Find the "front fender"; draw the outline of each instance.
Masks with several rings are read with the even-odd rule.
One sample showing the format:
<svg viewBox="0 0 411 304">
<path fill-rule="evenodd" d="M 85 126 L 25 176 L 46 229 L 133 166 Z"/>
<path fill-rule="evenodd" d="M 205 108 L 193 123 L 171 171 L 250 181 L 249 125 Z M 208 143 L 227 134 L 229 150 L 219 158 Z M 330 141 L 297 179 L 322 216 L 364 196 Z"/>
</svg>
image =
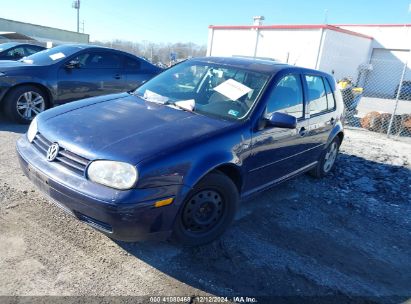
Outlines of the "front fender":
<svg viewBox="0 0 411 304">
<path fill-rule="evenodd" d="M 142 162 L 137 165 L 139 172 L 140 179 L 137 186 L 142 188 L 157 187 L 173 184 L 183 184 L 189 188 L 193 188 L 201 178 L 221 165 L 234 167 L 241 175 L 243 171 L 243 160 L 247 158 L 250 153 L 251 134 L 247 125 L 227 130 L 218 135 L 209 136 L 198 141 L 185 145 L 181 145 L 177 148 L 171 149 L 167 153 L 153 157 Z"/>
<path fill-rule="evenodd" d="M 184 178 L 183 183 L 189 187 L 192 188 L 206 175 L 219 167 L 224 166 L 231 166 L 236 170 L 241 173 L 241 166 L 240 160 L 231 153 L 227 151 L 220 151 L 220 152 L 207 155 L 203 158 L 199 160 L 192 164 L 192 166 L 187 174 Z"/>
</svg>

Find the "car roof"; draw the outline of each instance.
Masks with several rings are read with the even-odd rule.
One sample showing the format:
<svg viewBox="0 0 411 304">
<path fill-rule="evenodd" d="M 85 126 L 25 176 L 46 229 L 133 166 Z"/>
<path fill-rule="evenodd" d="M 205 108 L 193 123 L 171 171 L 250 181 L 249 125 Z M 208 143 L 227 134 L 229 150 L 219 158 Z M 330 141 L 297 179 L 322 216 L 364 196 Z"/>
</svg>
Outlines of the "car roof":
<svg viewBox="0 0 411 304">
<path fill-rule="evenodd" d="M 122 50 L 117 49 L 104 46 L 89 44 L 62 44 L 58 46 L 60 46 L 64 47 L 77 48 L 78 50 L 95 49 L 108 50 L 122 53 L 122 54 L 134 57 L 139 57 L 137 58 L 145 60 L 144 59 L 135 55 Z"/>
<path fill-rule="evenodd" d="M 319 71 L 287 64 L 283 63 L 273 60 L 265 58 L 259 58 L 235 56 L 231 57 L 215 57 L 212 56 L 208 57 L 198 57 L 191 60 L 195 60 L 207 63 L 211 63 L 230 66 L 230 67 L 241 68 L 256 72 L 271 74 L 275 74 L 283 70 L 287 70 L 297 72 L 302 72 L 316 74 L 320 74 L 324 76 L 331 77 L 329 74 Z"/>
</svg>

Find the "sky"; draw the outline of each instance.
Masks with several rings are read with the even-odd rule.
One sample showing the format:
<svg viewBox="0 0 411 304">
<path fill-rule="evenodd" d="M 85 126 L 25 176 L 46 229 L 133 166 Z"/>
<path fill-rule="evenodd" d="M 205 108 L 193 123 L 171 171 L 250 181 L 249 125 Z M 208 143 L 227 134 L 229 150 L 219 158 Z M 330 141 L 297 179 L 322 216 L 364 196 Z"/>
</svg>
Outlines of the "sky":
<svg viewBox="0 0 411 304">
<path fill-rule="evenodd" d="M 410 0 L 346 0 L 342 1 L 332 0 L 280 0 L 144 0 L 81 0 L 80 17 L 80 22 L 84 21 L 84 27 L 85 33 L 90 34 L 90 41 L 100 40 L 105 41 L 120 39 L 136 42 L 149 41 L 157 43 L 193 42 L 199 44 L 207 44 L 208 25 L 247 25 L 253 23 L 253 16 L 262 15 L 266 18 L 263 24 L 323 24 L 326 19 L 329 24 L 348 23 L 362 24 L 375 23 L 411 23 Z M 25 22 L 69 30 L 76 31 L 77 17 L 76 9 L 71 8 L 73 0 L 0 0 L 0 17 Z"/>
</svg>

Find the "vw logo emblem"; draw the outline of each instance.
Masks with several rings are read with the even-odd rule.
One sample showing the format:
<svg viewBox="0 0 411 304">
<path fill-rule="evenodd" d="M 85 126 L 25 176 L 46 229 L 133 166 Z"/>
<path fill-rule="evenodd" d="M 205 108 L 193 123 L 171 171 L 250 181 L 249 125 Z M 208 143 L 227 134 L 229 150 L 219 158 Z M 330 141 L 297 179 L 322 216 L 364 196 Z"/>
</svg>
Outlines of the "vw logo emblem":
<svg viewBox="0 0 411 304">
<path fill-rule="evenodd" d="M 47 151 L 46 159 L 50 162 L 55 160 L 58 155 L 59 151 L 59 147 L 58 143 L 52 143 L 54 144 L 50 145 Z"/>
</svg>

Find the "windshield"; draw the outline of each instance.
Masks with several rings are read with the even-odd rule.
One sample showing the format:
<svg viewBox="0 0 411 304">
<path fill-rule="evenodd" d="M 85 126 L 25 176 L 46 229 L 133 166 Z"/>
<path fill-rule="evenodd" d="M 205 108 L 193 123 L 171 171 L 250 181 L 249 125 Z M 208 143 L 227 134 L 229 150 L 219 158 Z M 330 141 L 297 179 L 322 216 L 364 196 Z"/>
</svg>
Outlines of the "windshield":
<svg viewBox="0 0 411 304">
<path fill-rule="evenodd" d="M 269 75 L 238 68 L 197 61 L 188 61 L 177 65 L 167 70 L 138 88 L 134 93 L 146 100 L 158 103 L 166 104 L 191 111 L 232 120 L 239 120 L 246 117 L 269 79 Z"/>
<path fill-rule="evenodd" d="M 73 54 L 80 50 L 79 47 L 62 45 L 63 46 L 59 46 L 49 49 L 45 50 L 23 58 L 19 61 L 29 64 L 42 65 L 48 65 L 56 63 Z"/>
</svg>

